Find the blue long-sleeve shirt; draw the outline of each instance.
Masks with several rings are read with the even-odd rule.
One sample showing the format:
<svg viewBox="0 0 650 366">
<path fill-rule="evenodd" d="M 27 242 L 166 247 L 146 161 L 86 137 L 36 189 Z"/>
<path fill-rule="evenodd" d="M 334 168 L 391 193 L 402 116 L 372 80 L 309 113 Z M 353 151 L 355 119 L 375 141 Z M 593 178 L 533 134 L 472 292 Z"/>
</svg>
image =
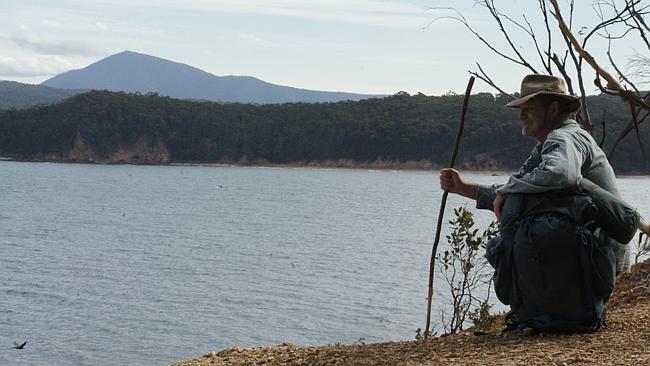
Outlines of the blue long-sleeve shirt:
<svg viewBox="0 0 650 366">
<path fill-rule="evenodd" d="M 551 131 L 544 142 L 537 144 L 519 172 L 509 178 L 508 182 L 502 185 L 479 185 L 477 193 L 477 209 L 492 209 L 493 202 L 497 194 L 504 195 L 511 193 L 540 193 L 577 186 L 582 177 L 586 178 L 613 194 L 620 197 L 613 169 L 609 163 L 606 156 L 588 132 L 581 128 L 577 122 L 569 118 L 559 123 L 555 129 Z M 629 270 L 629 247 L 617 243 L 615 247 L 619 271 Z"/>
</svg>

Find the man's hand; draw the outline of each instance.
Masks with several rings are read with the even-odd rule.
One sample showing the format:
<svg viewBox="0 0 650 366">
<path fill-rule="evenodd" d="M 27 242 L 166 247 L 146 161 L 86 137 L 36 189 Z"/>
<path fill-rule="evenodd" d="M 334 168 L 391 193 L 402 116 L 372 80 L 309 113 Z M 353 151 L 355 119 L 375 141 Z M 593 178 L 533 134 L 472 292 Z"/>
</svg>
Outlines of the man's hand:
<svg viewBox="0 0 650 366">
<path fill-rule="evenodd" d="M 457 170 L 449 168 L 445 168 L 440 170 L 440 177 L 439 175 L 440 187 L 441 189 L 450 193 L 458 194 L 469 198 L 476 199 L 477 189 L 477 185 L 474 183 L 465 181 Z"/>
<path fill-rule="evenodd" d="M 506 196 L 504 195 L 497 195 L 493 203 L 493 209 L 498 221 L 502 220 L 501 219 L 501 211 L 505 201 Z"/>
</svg>

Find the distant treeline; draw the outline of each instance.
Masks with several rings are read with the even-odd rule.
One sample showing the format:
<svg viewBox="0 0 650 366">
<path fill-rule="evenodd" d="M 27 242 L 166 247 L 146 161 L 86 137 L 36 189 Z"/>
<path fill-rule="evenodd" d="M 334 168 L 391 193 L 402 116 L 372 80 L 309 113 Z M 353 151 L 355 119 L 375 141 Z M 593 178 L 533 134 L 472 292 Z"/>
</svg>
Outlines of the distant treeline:
<svg viewBox="0 0 650 366">
<path fill-rule="evenodd" d="M 14 107 L 19 109 L 37 105 L 43 105 L 58 102 L 70 96 L 84 92 L 85 91 L 79 90 L 58 89 L 40 85 L 33 85 L 20 83 L 12 81 L 8 81 L 0 80 L 0 109 L 6 109 Z"/>
<path fill-rule="evenodd" d="M 165 147 L 171 162 L 208 163 L 212 162 L 265 161 L 278 164 L 319 162 L 345 159 L 357 162 L 367 162 L 379 160 L 396 162 L 427 161 L 438 167 L 448 164 L 449 156 L 456 132 L 462 99 L 461 95 L 430 96 L 399 93 L 390 97 L 349 102 L 306 104 L 296 103 L 273 105 L 225 104 L 178 100 L 151 94 L 145 95 L 94 91 L 74 96 L 58 104 L 21 110 L 0 110 L 0 155 L 25 160 L 66 160 L 72 148 L 80 140 L 97 155 L 107 155 L 133 145 L 143 137 Z M 483 93 L 472 96 L 458 162 L 460 167 L 476 169 L 517 169 L 535 143 L 521 136 L 517 112 L 502 106 L 507 102 L 505 97 Z M 628 108 L 616 98 L 603 95 L 589 97 L 590 112 L 595 126 L 594 135 L 599 141 L 603 134 L 601 120 L 606 119 L 606 148 L 613 140 L 616 134 L 628 121 Z M 613 164 L 619 172 L 649 172 L 632 133 L 618 148 Z M 649 141 L 648 129 L 641 126 L 643 142 Z"/>
</svg>

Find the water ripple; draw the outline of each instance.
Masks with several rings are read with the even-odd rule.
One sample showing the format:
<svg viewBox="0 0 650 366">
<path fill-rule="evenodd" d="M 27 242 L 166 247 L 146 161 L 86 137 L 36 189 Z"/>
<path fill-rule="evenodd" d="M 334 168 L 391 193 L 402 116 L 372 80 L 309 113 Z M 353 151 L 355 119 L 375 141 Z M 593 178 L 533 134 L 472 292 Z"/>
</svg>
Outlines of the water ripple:
<svg viewBox="0 0 650 366">
<path fill-rule="evenodd" d="M 73 165 L 0 162 L 2 214 L 0 218 L 0 277 L 6 285 L 0 291 L 1 344 L 10 344 L 15 339 L 29 339 L 32 353 L 1 353 L 0 364 L 61 365 L 158 365 L 228 346 L 255 346 L 288 341 L 306 345 L 356 342 L 361 336 L 372 342 L 413 338 L 415 329 L 423 325 L 429 257 L 440 192 L 432 191 L 436 180 L 433 173 L 318 169 L 282 169 Z M 647 183 L 647 179 L 621 179 L 622 186 L 641 192 Z M 469 176 L 486 184 L 504 179 L 487 174 Z M 477 223 L 485 227 L 492 219 L 491 213 L 477 213 Z M 449 197 L 449 208 L 467 204 L 465 199 Z M 630 195 L 629 199 L 646 200 L 648 195 Z M 632 201 L 643 210 L 644 201 Z M 215 190 L 216 184 L 228 188 Z"/>
</svg>

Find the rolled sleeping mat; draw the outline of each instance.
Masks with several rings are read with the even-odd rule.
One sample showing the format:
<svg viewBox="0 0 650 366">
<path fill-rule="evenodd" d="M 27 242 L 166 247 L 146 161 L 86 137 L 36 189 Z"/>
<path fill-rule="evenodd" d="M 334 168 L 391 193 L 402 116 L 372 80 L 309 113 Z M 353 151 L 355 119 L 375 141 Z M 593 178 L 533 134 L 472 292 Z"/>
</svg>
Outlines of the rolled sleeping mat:
<svg viewBox="0 0 650 366">
<path fill-rule="evenodd" d="M 650 222 L 649 222 L 642 217 L 640 217 L 639 226 L 639 230 L 645 234 L 649 237 L 650 237 Z"/>
<path fill-rule="evenodd" d="M 642 219 L 637 210 L 626 202 L 612 194 L 596 184 L 585 178 L 582 178 L 579 185 L 583 191 L 591 196 L 598 209 L 596 220 L 597 224 L 613 239 L 622 244 L 626 244 L 634 238 L 637 230 L 645 225 L 646 230 L 650 230 L 646 221 Z"/>
</svg>

